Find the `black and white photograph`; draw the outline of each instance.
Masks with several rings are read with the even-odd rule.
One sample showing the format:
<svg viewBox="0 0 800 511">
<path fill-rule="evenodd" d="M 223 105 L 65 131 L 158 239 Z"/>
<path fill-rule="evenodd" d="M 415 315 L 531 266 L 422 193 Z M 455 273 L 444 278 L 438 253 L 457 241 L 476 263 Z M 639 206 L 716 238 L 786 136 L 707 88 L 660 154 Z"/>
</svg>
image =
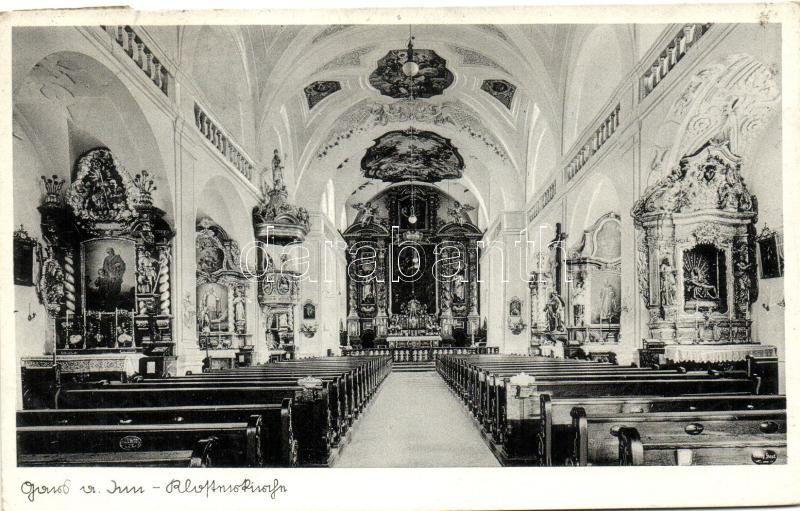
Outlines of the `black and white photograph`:
<svg viewBox="0 0 800 511">
<path fill-rule="evenodd" d="M 506 10 L 499 23 L 468 10 L 463 17 L 351 13 L 301 23 L 286 15 L 220 11 L 219 18 L 105 12 L 11 19 L 8 57 L 7 212 L 8 271 L 3 274 L 7 328 L 3 336 L 5 460 L 18 475 L 2 492 L 55 510 L 57 487 L 38 486 L 34 474 L 72 473 L 70 499 L 80 497 L 81 473 L 120 485 L 121 473 L 179 480 L 252 480 L 268 503 L 311 490 L 309 479 L 379 477 L 382 469 L 470 469 L 464 477 L 518 478 L 521 489 L 561 480 L 562 505 L 593 506 L 582 496 L 568 495 L 566 477 L 600 474 L 623 492 L 628 476 L 654 485 L 662 476 L 652 467 L 674 467 L 675 478 L 725 474 L 788 477 L 797 441 L 791 403 L 799 369 L 791 356 L 792 286 L 796 217 L 790 213 L 798 126 L 786 116 L 797 100 L 796 62 L 798 9 L 742 5 L 740 11 L 664 10 L 663 21 L 641 9 L 577 18 L 566 11 Z M 446 491 L 492 492 L 492 485 L 452 482 Z M 507 508 L 547 506 L 500 485 L 516 499 Z M 792 503 L 793 499 L 753 491 L 751 503 Z M 474 508 L 502 508 L 506 496 L 474 502 Z M 667 494 L 663 503 L 638 501 L 638 507 L 687 503 Z M 384 502 L 374 508 L 421 508 L 419 503 Z M 473 509 L 462 499 L 428 505 Z M 612 500 L 606 506 L 629 507 L 632 501 Z M 358 491 L 355 481 L 334 494 Z"/>
</svg>

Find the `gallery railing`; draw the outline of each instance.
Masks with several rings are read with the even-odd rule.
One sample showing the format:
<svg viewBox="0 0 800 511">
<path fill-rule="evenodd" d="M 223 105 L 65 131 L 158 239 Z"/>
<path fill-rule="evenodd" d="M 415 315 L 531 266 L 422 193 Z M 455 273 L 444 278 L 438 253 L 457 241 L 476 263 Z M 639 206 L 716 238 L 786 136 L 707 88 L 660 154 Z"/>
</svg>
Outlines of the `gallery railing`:
<svg viewBox="0 0 800 511">
<path fill-rule="evenodd" d="M 380 348 L 361 348 L 351 349 L 343 348 L 342 351 L 343 356 L 391 356 L 394 362 L 417 362 L 435 360 L 444 355 L 492 354 L 499 354 L 499 347 L 424 347 L 408 348 L 382 347 Z"/>
</svg>

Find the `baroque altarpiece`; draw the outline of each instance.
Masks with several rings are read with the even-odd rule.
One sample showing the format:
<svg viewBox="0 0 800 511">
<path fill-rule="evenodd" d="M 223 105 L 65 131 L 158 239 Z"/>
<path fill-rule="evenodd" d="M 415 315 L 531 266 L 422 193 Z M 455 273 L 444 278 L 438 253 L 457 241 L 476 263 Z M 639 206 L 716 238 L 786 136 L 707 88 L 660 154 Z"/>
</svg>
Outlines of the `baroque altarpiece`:
<svg viewBox="0 0 800 511">
<path fill-rule="evenodd" d="M 588 357 L 596 360 L 613 361 L 619 340 L 621 308 L 621 236 L 619 215 L 613 211 L 603 215 L 584 231 L 577 244 L 566 251 L 564 246 L 567 235 L 557 226 L 555 238 L 548 244 L 548 252 L 540 254 L 529 280 L 531 307 L 531 325 L 532 347 L 540 353 L 571 357 Z"/>
<path fill-rule="evenodd" d="M 404 185 L 390 189 L 380 197 L 386 217 L 378 218 L 378 208 L 370 202 L 353 206 L 360 210 L 355 222 L 342 234 L 348 244 L 348 305 L 347 332 L 350 343 L 357 345 L 366 342 L 415 346 L 417 342 L 435 346 L 440 342 L 468 344 L 478 334 L 480 313 L 478 271 L 479 248 L 477 242 L 483 234 L 464 213 L 467 209 L 458 202 L 443 206 L 441 193 L 429 188 Z M 440 206 L 448 210 L 449 219 L 440 217 Z"/>
<path fill-rule="evenodd" d="M 645 191 L 643 197 L 635 203 L 632 212 L 637 230 L 637 268 L 640 292 L 649 313 L 649 336 L 642 351 L 643 362 L 662 361 L 741 361 L 748 355 L 774 355 L 774 347 L 751 344 L 751 306 L 757 298 L 755 232 L 757 201 L 749 192 L 740 173 L 741 159 L 724 143 L 711 141 L 694 154 L 684 157 L 670 173 Z"/>
<path fill-rule="evenodd" d="M 43 243 L 39 245 L 37 291 L 48 313 L 48 337 L 53 357 L 49 360 L 27 360 L 22 363 L 28 367 L 51 364 L 57 357 L 63 373 L 99 372 L 118 373 L 133 372 L 135 360 L 145 355 L 173 358 L 171 268 L 173 231 L 163 218 L 165 213 L 153 204 L 154 181 L 145 169 L 132 177 L 107 148 L 94 148 L 77 159 L 72 174 L 72 182 L 64 189 L 65 180 L 59 176 L 41 177 L 45 192 L 40 208 Z"/>
<path fill-rule="evenodd" d="M 207 351 L 214 350 L 213 360 L 226 360 L 228 365 L 248 365 L 252 362 L 253 343 L 251 334 L 248 329 L 247 310 L 250 282 L 243 270 L 239 246 L 221 227 L 208 218 L 202 218 L 197 222 L 196 235 L 197 297 L 197 324 L 199 348 Z"/>
</svg>

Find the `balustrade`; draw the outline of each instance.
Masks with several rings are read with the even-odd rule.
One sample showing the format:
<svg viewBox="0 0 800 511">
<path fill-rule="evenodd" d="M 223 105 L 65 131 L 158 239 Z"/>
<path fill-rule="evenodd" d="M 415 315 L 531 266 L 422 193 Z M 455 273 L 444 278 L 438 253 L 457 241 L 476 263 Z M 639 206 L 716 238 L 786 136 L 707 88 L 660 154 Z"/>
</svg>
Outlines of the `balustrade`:
<svg viewBox="0 0 800 511">
<path fill-rule="evenodd" d="M 101 26 L 102 29 L 113 37 L 114 41 L 119 45 L 128 56 L 145 74 L 156 87 L 164 94 L 169 97 L 170 93 L 169 85 L 170 81 L 170 74 L 152 51 L 130 26 Z"/>
<path fill-rule="evenodd" d="M 432 360 L 436 360 L 440 357 L 446 355 L 490 354 L 499 354 L 499 347 L 427 347 L 425 348 L 364 348 L 344 349 L 341 353 L 345 356 L 390 356 L 394 362 L 422 362 Z"/>
<path fill-rule="evenodd" d="M 218 127 L 214 123 L 210 118 L 196 102 L 194 108 L 195 124 L 199 131 L 220 153 L 223 157 L 247 179 L 252 181 L 255 166 L 243 153 L 233 141 Z"/>
<path fill-rule="evenodd" d="M 693 24 L 685 25 L 658 56 L 648 70 L 646 70 L 640 80 L 641 85 L 640 89 L 642 99 L 651 93 L 656 87 L 683 57 L 692 46 L 707 32 L 711 25 L 709 22 L 705 24 Z"/>
<path fill-rule="evenodd" d="M 584 145 L 578 151 L 571 161 L 565 168 L 565 180 L 568 181 L 572 179 L 590 159 L 610 138 L 614 134 L 620 123 L 620 103 L 616 106 L 600 125 L 592 134 Z"/>
<path fill-rule="evenodd" d="M 553 199 L 555 197 L 557 186 L 557 180 L 554 179 L 546 189 L 543 194 L 539 197 L 534 205 L 530 210 L 528 216 L 528 222 L 532 222 Z"/>
</svg>

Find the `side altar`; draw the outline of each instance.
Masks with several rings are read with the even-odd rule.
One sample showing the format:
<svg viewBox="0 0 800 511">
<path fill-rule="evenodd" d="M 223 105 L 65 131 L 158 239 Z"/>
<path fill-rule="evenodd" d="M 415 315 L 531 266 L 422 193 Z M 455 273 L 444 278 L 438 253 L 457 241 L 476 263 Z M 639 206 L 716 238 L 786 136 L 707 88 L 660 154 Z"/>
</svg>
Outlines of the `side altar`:
<svg viewBox="0 0 800 511">
<path fill-rule="evenodd" d="M 774 347 L 754 343 L 751 330 L 751 307 L 757 297 L 755 229 L 758 202 L 749 192 L 740 173 L 741 159 L 731 151 L 726 143 L 710 142 L 694 154 L 684 157 L 669 174 L 649 188 L 635 205 L 632 212 L 637 230 L 637 267 L 640 290 L 649 314 L 649 338 L 645 340 L 640 359 L 642 364 L 692 362 L 700 364 L 719 363 L 742 363 L 749 356 L 775 356 Z"/>
</svg>

